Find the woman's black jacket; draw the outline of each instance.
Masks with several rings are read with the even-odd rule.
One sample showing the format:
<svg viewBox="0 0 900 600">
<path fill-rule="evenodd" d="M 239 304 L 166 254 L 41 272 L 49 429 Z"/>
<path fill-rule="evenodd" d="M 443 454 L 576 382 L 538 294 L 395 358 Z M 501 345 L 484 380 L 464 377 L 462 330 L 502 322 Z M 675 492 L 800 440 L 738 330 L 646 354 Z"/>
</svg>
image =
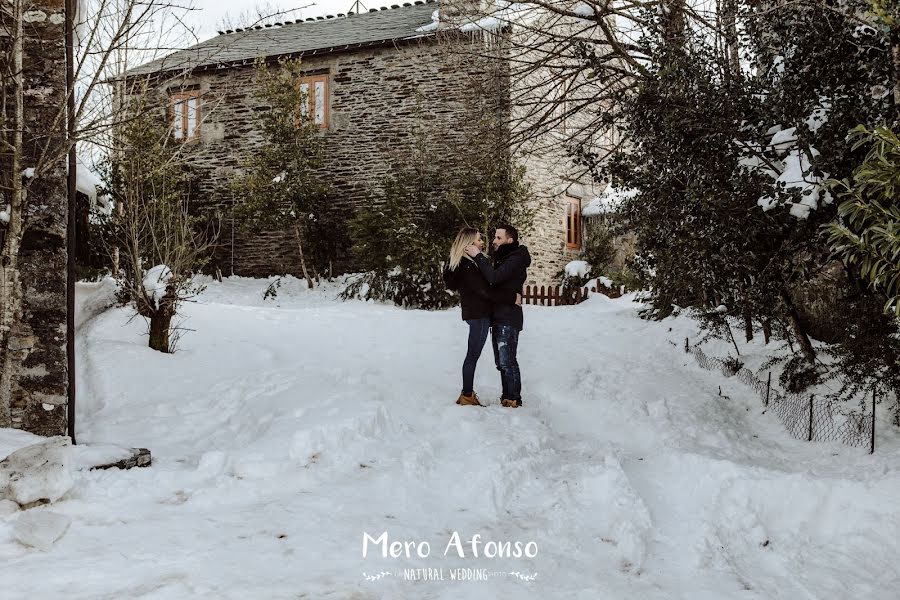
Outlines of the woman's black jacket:
<svg viewBox="0 0 900 600">
<path fill-rule="evenodd" d="M 463 320 L 483 318 L 492 318 L 494 305 L 515 305 L 517 291 L 512 289 L 494 289 L 488 284 L 477 265 L 467 257 L 464 256 L 456 270 L 450 270 L 446 264 L 443 275 L 446 289 L 458 291 L 460 296 Z"/>
</svg>

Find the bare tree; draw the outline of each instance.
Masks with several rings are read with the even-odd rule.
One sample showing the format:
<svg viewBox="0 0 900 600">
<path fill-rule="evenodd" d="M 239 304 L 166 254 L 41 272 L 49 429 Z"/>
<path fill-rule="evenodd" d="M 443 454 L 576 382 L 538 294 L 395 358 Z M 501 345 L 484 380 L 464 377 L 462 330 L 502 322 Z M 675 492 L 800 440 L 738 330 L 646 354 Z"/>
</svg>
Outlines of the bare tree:
<svg viewBox="0 0 900 600">
<path fill-rule="evenodd" d="M 137 313 L 149 321 L 149 347 L 165 353 L 173 351 L 176 339 L 171 336 L 172 320 L 181 304 L 203 290 L 193 282 L 193 274 L 203 266 L 213 242 L 197 225 L 196 220 L 189 212 L 186 173 L 182 146 L 172 140 L 166 123 L 159 118 L 159 113 L 134 106 L 136 116 L 121 127 L 118 152 L 106 162 L 105 173 L 108 187 L 118 205 L 123 207 L 116 220 L 118 243 L 125 253 L 122 268 L 116 275 L 122 295 L 129 300 Z M 145 95 L 142 100 L 147 101 L 153 96 Z"/>
<path fill-rule="evenodd" d="M 189 7 L 162 0 L 71 0 L 64 11 L 60 4 L 33 0 L 10 0 L 0 3 L 0 166 L 0 190 L 5 204 L 0 225 L 2 244 L 0 251 L 0 428 L 11 425 L 10 404 L 19 367 L 30 350 L 26 335 L 21 331 L 24 294 L 20 259 L 23 239 L 39 218 L 48 220 L 39 214 L 50 194 L 57 200 L 65 195 L 65 158 L 76 143 L 83 142 L 101 147 L 111 138 L 114 129 L 113 92 L 104 82 L 117 70 L 125 70 L 130 55 L 140 60 L 167 52 L 175 31 L 187 32 L 185 27 L 172 27 L 173 23 L 183 23 L 183 16 Z M 62 67 L 50 87 L 36 85 L 30 80 L 37 71 L 33 66 L 41 61 L 26 61 L 26 53 L 46 51 L 34 34 L 44 26 L 48 32 L 68 19 L 73 23 L 78 39 L 72 51 L 73 71 L 68 79 Z M 44 106 L 38 119 L 30 113 L 34 106 Z M 54 44 L 47 47 L 60 48 L 61 38 Z"/>
<path fill-rule="evenodd" d="M 511 122 L 509 144 L 514 148 L 532 155 L 590 156 L 592 164 L 600 164 L 627 140 L 622 138 L 616 124 L 621 118 L 621 103 L 650 75 L 650 57 L 641 39 L 644 34 L 661 27 L 665 38 L 674 44 L 681 43 L 686 27 L 699 28 L 712 32 L 717 30 L 716 12 L 709 2 L 700 2 L 692 8 L 683 0 L 523 0 L 519 2 L 500 3 L 466 0 L 445 0 L 441 4 L 434 27 L 453 38 L 481 33 L 482 43 L 448 45 L 452 51 L 479 58 L 501 58 L 509 64 Z M 666 17 L 655 19 L 648 17 L 654 12 Z M 733 0 L 721 0 L 731 8 Z M 733 27 L 733 18 L 725 24 Z"/>
</svg>

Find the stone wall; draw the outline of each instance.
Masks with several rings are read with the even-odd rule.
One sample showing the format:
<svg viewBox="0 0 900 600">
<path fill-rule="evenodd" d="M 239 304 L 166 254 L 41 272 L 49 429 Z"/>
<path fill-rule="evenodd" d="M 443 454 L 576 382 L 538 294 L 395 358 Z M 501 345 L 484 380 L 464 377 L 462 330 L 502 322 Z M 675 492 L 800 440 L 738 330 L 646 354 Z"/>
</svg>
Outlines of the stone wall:
<svg viewBox="0 0 900 600">
<path fill-rule="evenodd" d="M 59 112 L 65 104 L 65 75 L 64 0 L 38 0 L 26 8 L 24 71 L 26 124 L 24 168 L 35 167 L 42 147 L 49 142 L 51 158 L 43 162 L 35 178 L 30 181 L 24 218 L 25 230 L 19 255 L 20 277 L 24 299 L 22 316 L 13 327 L 11 345 L 20 360 L 14 373 L 11 406 L 12 425 L 44 436 L 66 434 L 67 372 L 66 349 L 66 262 L 67 200 L 65 156 L 58 152 L 65 144 L 65 120 Z M 0 37 L 0 44 L 8 43 L 8 38 Z"/>
<path fill-rule="evenodd" d="M 463 140 L 474 121 L 470 118 L 473 105 L 488 106 L 497 99 L 489 97 L 502 83 L 502 72 L 494 65 L 463 64 L 442 46 L 448 43 L 427 39 L 409 44 L 302 58 L 303 70 L 311 74 L 328 73 L 329 101 L 325 175 L 334 188 L 335 201 L 349 219 L 354 210 L 369 209 L 373 190 L 391 170 L 391 165 L 404 160 L 403 148 L 410 141 L 409 134 L 419 119 L 424 118 L 440 135 L 449 152 L 438 152 L 435 158 L 453 168 L 451 148 Z M 232 197 L 227 185 L 261 141 L 256 116 L 267 107 L 255 94 L 257 90 L 253 66 L 199 73 L 190 77 L 168 82 L 163 88 L 164 93 L 184 88 L 200 90 L 203 101 L 201 138 L 188 147 L 190 166 L 197 176 L 197 196 L 206 208 L 218 206 L 224 216 L 236 198 Z M 299 259 L 293 236 L 283 231 L 249 235 L 236 228 L 232 239 L 232 223 L 225 216 L 216 263 L 225 275 L 265 276 L 284 272 L 300 275 Z"/>
<path fill-rule="evenodd" d="M 447 150 L 434 157 L 452 171 L 459 145 L 471 129 L 473 106 L 497 109 L 509 103 L 508 65 L 502 60 L 473 60 L 473 54 L 458 45 L 486 41 L 447 37 L 425 38 L 412 43 L 303 58 L 303 70 L 311 74 L 328 73 L 329 101 L 325 175 L 334 187 L 336 202 L 348 219 L 354 211 L 371 209 L 372 191 L 391 170 L 392 165 L 404 160 L 403 149 L 417 120 L 425 117 L 443 137 Z M 188 145 L 191 166 L 197 175 L 198 199 L 207 208 L 218 207 L 224 219 L 216 263 L 224 274 L 263 276 L 279 273 L 301 275 L 294 237 L 286 232 L 243 233 L 228 220 L 230 206 L 241 199 L 232 197 L 227 185 L 261 141 L 255 117 L 267 107 L 256 97 L 255 71 L 251 66 L 206 72 L 167 82 L 160 90 L 165 94 L 183 89 L 199 89 L 203 99 L 201 139 Z M 559 152 L 519 156 L 539 196 L 533 228 L 522 239 L 529 246 L 534 260 L 528 281 L 540 284 L 551 283 L 568 262 L 580 256 L 580 251 L 565 248 L 565 214 L 568 197 L 583 198 L 586 204 L 594 194 L 592 188 L 570 177 L 571 165 L 559 147 Z M 503 56 L 502 42 L 493 39 L 493 55 Z"/>
<path fill-rule="evenodd" d="M 576 200 L 583 209 L 597 193 L 588 178 L 579 177 L 561 145 L 553 142 L 564 140 L 563 133 L 547 132 L 543 137 L 539 152 L 526 147 L 521 150 L 519 159 L 526 168 L 527 175 L 537 196 L 535 202 L 536 215 L 531 230 L 522 234 L 522 243 L 528 246 L 532 257 L 532 265 L 529 271 L 528 283 L 539 285 L 561 284 L 561 274 L 568 262 L 582 259 L 582 248 L 567 248 L 566 215 L 570 200 Z M 582 225 L 582 239 L 585 232 Z"/>
</svg>

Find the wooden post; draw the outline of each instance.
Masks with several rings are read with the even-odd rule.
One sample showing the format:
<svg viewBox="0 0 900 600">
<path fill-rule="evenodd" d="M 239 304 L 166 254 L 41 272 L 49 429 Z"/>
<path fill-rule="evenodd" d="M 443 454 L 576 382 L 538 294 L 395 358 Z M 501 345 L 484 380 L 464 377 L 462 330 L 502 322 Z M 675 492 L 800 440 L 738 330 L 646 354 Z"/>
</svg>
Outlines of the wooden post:
<svg viewBox="0 0 900 600">
<path fill-rule="evenodd" d="M 771 385 L 771 381 L 772 375 L 771 371 L 769 371 L 768 376 L 767 389 L 765 401 L 765 407 L 767 408 L 769 404 L 770 399 Z"/>
<path fill-rule="evenodd" d="M 813 437 L 813 410 L 815 394 L 812 395 L 810 395 L 809 410 L 809 422 L 808 437 L 808 441 L 812 441 Z"/>
<path fill-rule="evenodd" d="M 540 294 L 541 306 L 546 306 L 545 286 L 542 285 L 540 288 Z"/>
<path fill-rule="evenodd" d="M 686 354 L 687 353 L 689 353 L 689 339 L 687 336 L 685 339 L 685 346 L 684 346 Z"/>
</svg>

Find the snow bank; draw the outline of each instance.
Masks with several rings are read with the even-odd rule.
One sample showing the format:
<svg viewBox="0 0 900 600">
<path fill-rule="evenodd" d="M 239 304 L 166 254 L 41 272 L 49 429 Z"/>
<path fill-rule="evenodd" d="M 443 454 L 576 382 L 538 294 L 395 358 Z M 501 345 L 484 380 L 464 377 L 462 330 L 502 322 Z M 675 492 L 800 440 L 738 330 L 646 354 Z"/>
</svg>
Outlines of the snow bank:
<svg viewBox="0 0 900 600">
<path fill-rule="evenodd" d="M 154 468 L 125 471 L 75 471 L 76 487 L 52 507 L 75 522 L 51 551 L 63 570 L 47 569 L 46 555 L 21 546 L 12 531 L 21 511 L 0 519 L 0 559 L 15 565 L 14 598 L 53 598 L 71 589 L 71 573 L 101 565 L 116 577 L 81 578 L 75 597 L 213 597 L 290 598 L 297 594 L 297 576 L 285 576 L 285 562 L 302 566 L 302 588 L 311 597 L 548 598 L 669 599 L 675 598 L 744 599 L 798 598 L 894 600 L 898 578 L 888 561 L 900 551 L 900 536 L 892 513 L 900 500 L 900 438 L 888 418 L 879 418 L 878 449 L 873 457 L 856 448 L 794 441 L 746 385 L 699 368 L 681 348 L 685 338 L 699 339 L 697 324 L 681 316 L 658 323 L 640 319 L 633 294 L 614 301 L 597 293 L 580 305 L 554 308 L 525 306 L 525 328 L 519 346 L 524 406 L 513 411 L 499 406 L 500 383 L 489 353 L 481 358 L 474 382 L 485 408 L 455 406 L 468 331 L 457 310 L 426 312 L 364 302 L 338 302 L 337 283 L 306 291 L 303 281 L 287 278 L 275 299 L 262 300 L 270 281 L 233 278 L 213 283 L 184 311 L 194 332 L 175 356 L 146 349 L 143 326 L 123 307 L 103 311 L 79 331 L 79 388 L 99 400 L 79 403 L 79 442 L 153 449 Z M 536 542 L 538 555 L 527 559 L 442 556 L 452 531 L 464 538 Z M 433 553 L 425 559 L 361 557 L 362 533 L 429 542 Z M 406 581 L 394 574 L 372 583 L 361 574 L 443 567 L 445 581 Z M 740 346 L 743 360 L 755 370 L 780 350 L 757 341 Z M 503 573 L 483 581 L 449 582 L 448 570 L 457 566 Z M 0 432 L 0 448 L 33 443 L 28 434 Z M 710 355 L 727 356 L 731 341 L 709 343 Z M 124 550 L 120 540 L 139 540 L 136 552 Z M 530 583 L 508 573 L 538 574 Z"/>
<path fill-rule="evenodd" d="M 118 287 L 116 280 L 111 277 L 106 277 L 98 282 L 75 282 L 75 322 L 76 332 L 89 321 L 111 307 L 115 304 Z"/>
</svg>

